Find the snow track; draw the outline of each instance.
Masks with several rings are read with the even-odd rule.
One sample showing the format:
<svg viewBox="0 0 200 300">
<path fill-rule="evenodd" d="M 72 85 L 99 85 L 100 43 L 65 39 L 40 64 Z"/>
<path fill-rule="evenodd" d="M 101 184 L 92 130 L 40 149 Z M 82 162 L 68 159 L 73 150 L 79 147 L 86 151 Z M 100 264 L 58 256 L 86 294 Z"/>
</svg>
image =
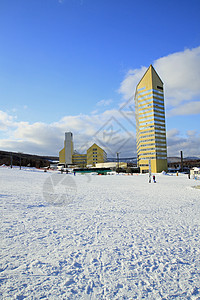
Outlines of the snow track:
<svg viewBox="0 0 200 300">
<path fill-rule="evenodd" d="M 200 214 L 200 190 L 190 187 L 199 184 L 183 175 L 179 176 L 172 176 L 156 175 L 157 184 L 148 184 L 148 175 L 118 176 L 72 175 L 37 172 L 31 172 L 24 170 L 0 168 L 1 184 L 0 196 L 1 206 L 1 262 L 0 271 L 1 293 L 2 299 L 176 299 L 200 299 L 200 249 L 199 236 Z M 50 176 L 59 176 L 57 185 L 61 182 L 59 178 L 70 178 L 70 182 L 75 182 L 71 195 L 73 200 L 55 203 L 44 198 L 44 184 Z M 60 193 L 65 193 L 64 189 L 60 189 Z"/>
</svg>

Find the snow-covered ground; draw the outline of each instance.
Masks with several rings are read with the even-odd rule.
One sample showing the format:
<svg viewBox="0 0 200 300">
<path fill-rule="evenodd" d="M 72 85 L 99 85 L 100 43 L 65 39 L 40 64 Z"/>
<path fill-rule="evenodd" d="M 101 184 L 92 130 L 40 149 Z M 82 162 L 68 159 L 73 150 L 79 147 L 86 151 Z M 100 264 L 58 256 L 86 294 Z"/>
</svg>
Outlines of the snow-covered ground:
<svg viewBox="0 0 200 300">
<path fill-rule="evenodd" d="M 117 176 L 71 175 L 14 169 L 2 168 L 0 170 L 1 232 L 1 264 L 0 269 L 1 299 L 135 299 L 200 299 L 200 243 L 199 236 L 200 214 L 200 190 L 192 187 L 200 183 L 189 178 L 185 175 L 175 176 L 156 175 L 157 183 L 148 184 L 148 175 Z"/>
</svg>

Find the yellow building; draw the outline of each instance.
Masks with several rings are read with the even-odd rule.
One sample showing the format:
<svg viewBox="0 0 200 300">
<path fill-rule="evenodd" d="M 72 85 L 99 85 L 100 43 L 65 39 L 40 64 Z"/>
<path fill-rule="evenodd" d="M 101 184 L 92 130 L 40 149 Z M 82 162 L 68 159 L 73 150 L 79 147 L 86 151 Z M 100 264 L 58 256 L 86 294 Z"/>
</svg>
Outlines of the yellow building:
<svg viewBox="0 0 200 300">
<path fill-rule="evenodd" d="M 87 150 L 87 154 L 80 154 L 73 150 L 73 134 L 70 132 L 66 132 L 65 135 L 64 147 L 59 153 L 59 164 L 62 165 L 75 165 L 79 167 L 85 167 L 89 165 L 95 166 L 96 163 L 104 163 L 107 159 L 107 155 L 105 151 L 96 144 L 94 144 Z"/>
<path fill-rule="evenodd" d="M 149 160 L 151 163 L 151 172 L 156 173 L 160 172 L 164 170 L 167 171 L 167 151 L 166 140 L 165 117 L 163 83 L 156 72 L 152 65 L 150 66 L 136 87 L 135 100 L 136 127 L 137 149 L 138 163 L 138 167 L 140 167 L 141 172 L 148 172 L 149 168 Z"/>
<path fill-rule="evenodd" d="M 107 158 L 107 155 L 105 151 L 100 147 L 96 144 L 94 143 L 87 151 L 87 165 L 90 165 L 95 166 L 97 162 L 98 163 L 102 163 L 106 162 Z"/>
<path fill-rule="evenodd" d="M 59 152 L 59 164 L 65 164 L 65 147 L 60 151 Z"/>
<path fill-rule="evenodd" d="M 80 167 L 86 167 L 87 163 L 87 154 L 80 154 L 76 153 L 72 155 L 72 164 L 77 166 Z"/>
</svg>

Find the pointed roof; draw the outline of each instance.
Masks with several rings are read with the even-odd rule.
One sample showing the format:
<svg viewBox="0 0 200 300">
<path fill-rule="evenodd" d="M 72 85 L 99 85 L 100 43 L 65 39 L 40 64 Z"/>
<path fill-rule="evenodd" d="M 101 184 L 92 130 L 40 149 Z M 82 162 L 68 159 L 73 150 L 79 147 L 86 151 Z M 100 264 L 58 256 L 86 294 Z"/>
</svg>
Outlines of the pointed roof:
<svg viewBox="0 0 200 300">
<path fill-rule="evenodd" d="M 88 149 L 89 151 L 90 148 L 97 147 L 103 150 L 102 148 L 95 143 L 93 143 Z"/>
<path fill-rule="evenodd" d="M 144 74 L 143 76 L 137 85 L 138 88 L 138 86 L 146 75 L 149 73 L 150 73 L 152 80 L 153 82 L 156 78 L 157 79 L 163 84 L 163 83 L 158 74 L 154 68 L 152 64 L 151 64 Z"/>
</svg>

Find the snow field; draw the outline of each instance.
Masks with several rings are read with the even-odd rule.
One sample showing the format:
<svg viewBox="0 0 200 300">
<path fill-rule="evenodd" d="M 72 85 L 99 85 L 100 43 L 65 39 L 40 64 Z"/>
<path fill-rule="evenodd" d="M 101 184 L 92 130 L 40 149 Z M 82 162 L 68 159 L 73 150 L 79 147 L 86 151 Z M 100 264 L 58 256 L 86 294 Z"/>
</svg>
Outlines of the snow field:
<svg viewBox="0 0 200 300">
<path fill-rule="evenodd" d="M 31 172 L 24 170 L 0 168 L 1 227 L 1 264 L 0 269 L 1 295 L 2 299 L 200 299 L 200 252 L 199 247 L 200 203 L 200 190 L 191 188 L 199 183 L 188 179 L 186 175 L 174 176 L 167 176 L 156 174 L 157 183 L 148 184 L 148 175 L 117 176 L 72 175 L 38 172 Z"/>
</svg>

